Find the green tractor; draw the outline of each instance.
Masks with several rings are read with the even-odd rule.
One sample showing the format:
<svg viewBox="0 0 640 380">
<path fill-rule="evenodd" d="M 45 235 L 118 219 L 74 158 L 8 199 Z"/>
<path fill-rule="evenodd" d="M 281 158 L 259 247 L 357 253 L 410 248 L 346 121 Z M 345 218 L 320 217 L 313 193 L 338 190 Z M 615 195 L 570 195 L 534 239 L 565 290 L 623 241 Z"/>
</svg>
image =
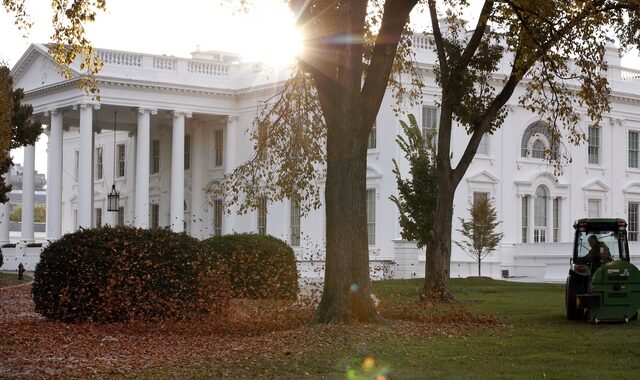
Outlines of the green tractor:
<svg viewBox="0 0 640 380">
<path fill-rule="evenodd" d="M 627 222 L 622 219 L 603 219 L 580 219 L 574 223 L 575 235 L 571 267 L 566 282 L 565 300 L 566 304 L 566 315 L 568 319 L 573 320 L 585 319 L 592 323 L 621 321 L 626 322 L 637 319 L 637 314 L 640 307 L 640 272 L 637 267 L 630 263 L 627 236 Z"/>
</svg>

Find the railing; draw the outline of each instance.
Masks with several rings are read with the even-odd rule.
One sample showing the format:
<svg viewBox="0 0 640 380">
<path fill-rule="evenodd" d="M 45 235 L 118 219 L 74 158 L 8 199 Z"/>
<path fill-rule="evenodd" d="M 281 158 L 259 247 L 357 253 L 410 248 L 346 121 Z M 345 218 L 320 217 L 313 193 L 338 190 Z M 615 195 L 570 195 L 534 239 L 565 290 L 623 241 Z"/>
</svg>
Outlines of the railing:
<svg viewBox="0 0 640 380">
<path fill-rule="evenodd" d="M 227 64 L 212 62 L 196 61 L 188 60 L 188 72 L 193 73 L 206 75 L 217 76 L 227 76 L 229 73 L 229 65 Z"/>
<path fill-rule="evenodd" d="M 159 70 L 172 71 L 176 71 L 177 69 L 177 59 L 175 58 L 161 57 L 153 57 L 153 68 Z"/>
<path fill-rule="evenodd" d="M 217 62 L 212 62 L 204 60 L 196 60 L 185 58 L 179 58 L 166 56 L 162 56 L 105 50 L 97 50 L 96 54 L 106 67 L 113 66 L 136 68 L 151 70 L 174 72 L 185 72 L 205 76 L 222 77 L 230 75 L 231 65 L 227 63 Z"/>
<path fill-rule="evenodd" d="M 105 65 L 113 65 L 135 67 L 142 67 L 142 55 L 123 52 L 119 52 L 102 50 L 98 50 L 96 54 Z"/>
<path fill-rule="evenodd" d="M 415 34 L 412 38 L 412 46 L 416 49 L 431 49 L 432 44 L 433 46 L 433 41 L 432 41 L 430 36 L 422 34 Z"/>
<path fill-rule="evenodd" d="M 635 70 L 625 68 L 621 70 L 621 79 L 624 81 L 633 81 L 640 80 L 640 70 Z"/>
</svg>

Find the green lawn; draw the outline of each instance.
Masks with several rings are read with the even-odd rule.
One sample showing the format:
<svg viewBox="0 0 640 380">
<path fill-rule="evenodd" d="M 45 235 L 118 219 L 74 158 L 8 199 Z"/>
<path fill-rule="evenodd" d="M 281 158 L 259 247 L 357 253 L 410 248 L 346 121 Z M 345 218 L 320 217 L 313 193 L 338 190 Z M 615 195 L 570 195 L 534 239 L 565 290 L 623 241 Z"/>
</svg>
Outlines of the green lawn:
<svg viewBox="0 0 640 380">
<path fill-rule="evenodd" d="M 377 373 L 386 373 L 388 378 L 463 378 L 493 379 L 497 378 L 600 379 L 631 379 L 640 377 L 640 323 L 594 325 L 566 320 L 564 316 L 564 286 L 552 284 L 528 284 L 482 279 L 452 280 L 453 291 L 461 302 L 461 307 L 474 314 L 491 314 L 505 325 L 501 327 L 485 328 L 472 326 L 453 334 L 434 334 L 428 337 L 398 337 L 389 327 L 388 334 L 376 327 L 370 327 L 375 336 L 369 339 L 360 332 L 357 338 L 350 336 L 348 326 L 334 333 L 334 344 L 318 345 L 307 351 L 269 355 L 245 356 L 245 360 L 229 363 L 215 362 L 185 366 L 170 365 L 146 370 L 134 375 L 148 378 L 165 377 L 229 377 L 252 378 L 262 376 L 278 378 L 374 378 Z M 384 302 L 411 303 L 416 297 L 422 280 L 395 280 L 374 283 L 373 291 Z M 362 365 L 365 357 L 371 358 L 372 370 L 365 372 Z"/>
<path fill-rule="evenodd" d="M 13 272 L 0 272 L 0 287 L 10 286 L 15 285 L 17 285 L 30 282 L 33 279 L 29 276 L 25 275 L 23 280 L 18 280 L 17 277 L 17 273 Z"/>
</svg>

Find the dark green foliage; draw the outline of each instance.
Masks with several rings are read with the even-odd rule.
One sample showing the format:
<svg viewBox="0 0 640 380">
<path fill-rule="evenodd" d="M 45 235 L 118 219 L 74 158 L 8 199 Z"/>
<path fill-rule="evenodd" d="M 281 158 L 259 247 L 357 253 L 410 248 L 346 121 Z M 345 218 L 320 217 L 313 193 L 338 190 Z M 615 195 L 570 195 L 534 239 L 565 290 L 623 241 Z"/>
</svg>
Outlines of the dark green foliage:
<svg viewBox="0 0 640 380">
<path fill-rule="evenodd" d="M 200 313 L 218 312 L 223 309 L 228 299 L 228 284 L 224 270 L 208 256 L 202 254 L 202 247 L 197 240 L 185 234 L 178 234 L 165 229 L 155 229 L 147 230 L 128 227 L 107 227 L 95 229 L 83 229 L 65 236 L 46 247 L 36 268 L 32 294 L 37 312 L 50 319 L 71 322 L 90 320 L 104 322 L 139 320 L 150 321 L 185 318 Z"/>
<path fill-rule="evenodd" d="M 265 299 L 296 299 L 298 290 L 298 276 L 295 256 L 291 247 L 283 241 L 271 236 L 243 233 L 210 238 L 202 242 L 209 254 L 222 262 L 228 269 L 233 297 L 242 298 Z"/>
<path fill-rule="evenodd" d="M 0 269 L 3 265 L 3 256 L 1 252 L 0 253 Z"/>
<path fill-rule="evenodd" d="M 418 247 L 423 247 L 429 244 L 433 238 L 437 193 L 438 185 L 433 151 L 426 144 L 414 115 L 409 114 L 409 126 L 404 121 L 400 121 L 406 137 L 398 136 L 396 142 L 404 153 L 410 167 L 410 174 L 408 179 L 403 179 L 396 161 L 394 159 L 394 173 L 396 177 L 398 188 L 398 197 L 392 195 L 390 199 L 398 206 L 400 217 L 401 235 L 404 239 L 417 242 Z"/>
</svg>

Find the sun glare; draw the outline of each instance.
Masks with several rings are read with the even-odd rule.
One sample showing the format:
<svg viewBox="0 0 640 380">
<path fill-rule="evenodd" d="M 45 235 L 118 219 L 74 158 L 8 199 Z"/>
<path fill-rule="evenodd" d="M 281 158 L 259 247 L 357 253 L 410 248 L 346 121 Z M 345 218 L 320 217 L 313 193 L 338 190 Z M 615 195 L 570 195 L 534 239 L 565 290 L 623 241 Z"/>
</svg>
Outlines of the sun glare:
<svg viewBox="0 0 640 380">
<path fill-rule="evenodd" d="M 258 6 L 245 15 L 237 15 L 240 33 L 235 37 L 238 51 L 245 61 L 261 61 L 274 66 L 282 66 L 292 63 L 294 59 L 302 50 L 302 35 L 295 25 L 295 18 L 286 5 L 281 6 Z"/>
</svg>

